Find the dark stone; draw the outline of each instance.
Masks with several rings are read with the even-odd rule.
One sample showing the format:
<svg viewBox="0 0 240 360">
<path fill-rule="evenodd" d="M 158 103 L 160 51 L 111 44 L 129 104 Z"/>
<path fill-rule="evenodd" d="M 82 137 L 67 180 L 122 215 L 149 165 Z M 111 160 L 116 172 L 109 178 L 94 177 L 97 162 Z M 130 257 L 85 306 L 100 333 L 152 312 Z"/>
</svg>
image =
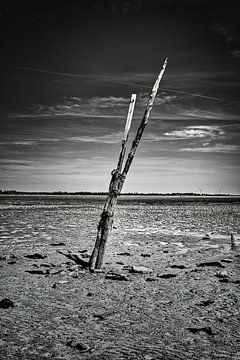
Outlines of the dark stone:
<svg viewBox="0 0 240 360">
<path fill-rule="evenodd" d="M 128 252 L 121 252 L 123 253 L 119 253 L 116 255 L 123 256 L 130 256 L 132 255 Z"/>
<path fill-rule="evenodd" d="M 218 280 L 220 281 L 218 282 L 225 283 L 229 283 L 229 279 L 227 278 L 223 278 Z"/>
<path fill-rule="evenodd" d="M 77 350 L 83 353 L 84 352 L 86 352 L 90 350 L 90 347 L 86 344 L 82 342 L 79 342 L 75 340 L 71 339 L 72 340 L 67 341 L 67 346 L 68 346 Z"/>
<path fill-rule="evenodd" d="M 49 275 L 49 270 L 46 270 L 45 272 L 41 270 L 25 270 L 25 272 L 27 272 L 31 274 L 44 275 Z"/>
<path fill-rule="evenodd" d="M 151 255 L 149 254 L 145 254 L 143 253 L 139 256 L 145 257 L 143 258 L 147 257 L 151 257 Z"/>
<path fill-rule="evenodd" d="M 180 265 L 176 264 L 170 265 L 171 268 L 181 269 L 185 269 L 187 267 L 185 265 L 179 264 Z"/>
<path fill-rule="evenodd" d="M 86 296 L 92 297 L 93 295 L 94 297 L 94 294 L 90 292 L 88 292 Z"/>
<path fill-rule="evenodd" d="M 202 301 L 198 304 L 196 305 L 201 306 L 206 306 L 210 305 L 214 303 L 214 300 L 205 300 L 203 301 Z"/>
<path fill-rule="evenodd" d="M 124 265 L 125 264 L 121 261 L 117 261 L 116 264 L 120 265 Z"/>
<path fill-rule="evenodd" d="M 11 264 L 9 265 L 14 264 L 17 262 L 13 260 L 11 261 L 9 261 L 8 264 Z"/>
<path fill-rule="evenodd" d="M 221 262 L 230 263 L 234 262 L 233 261 L 233 259 L 227 258 L 223 259 L 222 258 Z"/>
<path fill-rule="evenodd" d="M 210 236 L 207 234 L 201 239 L 204 240 L 210 240 Z"/>
<path fill-rule="evenodd" d="M 240 284 L 240 280 L 238 279 L 231 282 L 235 284 Z"/>
<path fill-rule="evenodd" d="M 5 309 L 10 308 L 8 307 L 13 307 L 15 306 L 13 301 L 12 301 L 7 298 L 5 298 L 1 300 L 0 303 L 0 308 Z"/>
<path fill-rule="evenodd" d="M 213 331 L 212 331 L 211 327 L 198 327 L 200 328 L 194 327 L 189 327 L 191 328 L 187 328 L 187 330 L 194 334 L 195 334 L 202 331 L 203 332 L 204 332 L 209 335 L 214 335 Z"/>
<path fill-rule="evenodd" d="M 224 268 L 224 265 L 220 263 L 222 262 L 217 261 L 208 261 L 210 262 L 205 262 L 197 264 L 196 266 L 199 267 L 203 267 L 210 266 L 215 267 Z"/>
<path fill-rule="evenodd" d="M 122 281 L 129 281 L 129 278 L 124 274 L 112 273 L 108 273 L 107 275 L 106 273 L 105 279 L 115 280 Z"/>
<path fill-rule="evenodd" d="M 51 243 L 48 245 L 53 246 L 66 246 L 66 244 L 62 242 L 57 242 L 59 243 Z"/>
<path fill-rule="evenodd" d="M 163 274 L 158 274 L 157 277 L 165 279 L 172 278 L 177 276 L 177 274 L 167 273 Z"/>
<path fill-rule="evenodd" d="M 33 253 L 35 254 L 31 254 L 25 255 L 26 258 L 33 259 L 44 259 L 48 256 L 37 253 Z"/>
<path fill-rule="evenodd" d="M 156 281 L 159 280 L 155 277 L 150 277 L 145 279 L 147 280 L 145 281 L 150 282 Z"/>
<path fill-rule="evenodd" d="M 84 249 L 86 250 L 78 250 L 78 252 L 84 254 L 82 253 L 87 253 L 88 250 Z"/>
</svg>

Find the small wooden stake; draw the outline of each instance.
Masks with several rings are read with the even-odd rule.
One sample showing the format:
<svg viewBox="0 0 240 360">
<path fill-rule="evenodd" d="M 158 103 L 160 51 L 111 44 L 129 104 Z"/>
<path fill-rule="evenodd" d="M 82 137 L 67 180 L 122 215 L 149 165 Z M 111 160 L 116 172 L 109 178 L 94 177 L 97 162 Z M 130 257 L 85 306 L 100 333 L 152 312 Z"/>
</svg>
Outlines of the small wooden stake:
<svg viewBox="0 0 240 360">
<path fill-rule="evenodd" d="M 131 99 L 128 116 L 124 132 L 122 143 L 122 147 L 119 158 L 117 169 L 112 171 L 112 176 L 109 188 L 109 193 L 99 222 L 96 241 L 89 263 L 90 270 L 98 269 L 102 266 L 106 242 L 112 227 L 115 206 L 117 202 L 117 198 L 120 194 L 127 174 L 129 170 L 144 130 L 148 122 L 149 117 L 159 86 L 161 80 L 167 65 L 167 57 L 152 89 L 142 121 L 138 129 L 124 167 L 121 173 L 126 147 L 126 141 L 127 141 L 133 112 L 136 98 L 135 95 L 135 100 Z"/>
<path fill-rule="evenodd" d="M 235 241 L 234 236 L 235 235 L 231 234 L 230 245 L 231 243 L 231 250 L 236 250 L 236 245 Z"/>
</svg>

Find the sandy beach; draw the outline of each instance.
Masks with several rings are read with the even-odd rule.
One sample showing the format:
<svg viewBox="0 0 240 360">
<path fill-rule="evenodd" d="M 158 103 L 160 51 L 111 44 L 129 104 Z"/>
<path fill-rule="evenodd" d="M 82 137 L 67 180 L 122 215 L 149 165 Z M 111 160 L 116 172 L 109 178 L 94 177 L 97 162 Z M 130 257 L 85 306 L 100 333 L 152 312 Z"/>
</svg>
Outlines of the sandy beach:
<svg viewBox="0 0 240 360">
<path fill-rule="evenodd" d="M 119 202 L 115 217 L 114 227 L 107 246 L 103 273 L 91 273 L 66 256 L 70 252 L 87 261 L 95 240 L 96 228 L 103 203 L 102 199 L 44 198 L 5 197 L 1 199 L 0 299 L 1 303 L 0 314 L 1 321 L 0 359 L 56 359 L 117 359 L 162 359 L 166 360 L 185 359 L 231 359 L 236 360 L 240 358 L 239 285 L 240 281 L 239 202 L 176 202 L 164 203 L 159 200 L 142 199 Z M 234 232 L 237 247 L 234 251 L 230 249 L 230 232 Z"/>
</svg>

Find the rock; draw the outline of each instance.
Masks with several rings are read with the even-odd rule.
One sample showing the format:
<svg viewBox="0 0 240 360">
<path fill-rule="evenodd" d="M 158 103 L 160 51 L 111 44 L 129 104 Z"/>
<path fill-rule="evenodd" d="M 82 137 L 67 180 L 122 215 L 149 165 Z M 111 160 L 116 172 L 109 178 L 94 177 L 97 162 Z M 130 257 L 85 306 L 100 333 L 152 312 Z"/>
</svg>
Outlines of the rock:
<svg viewBox="0 0 240 360">
<path fill-rule="evenodd" d="M 104 273 L 104 270 L 102 269 L 92 269 L 91 271 L 94 273 L 100 273 L 98 274 Z"/>
<path fill-rule="evenodd" d="M 217 267 L 224 268 L 224 265 L 220 263 L 222 262 L 217 261 L 208 261 L 210 262 L 205 262 L 197 264 L 196 266 L 199 267 L 204 267 L 208 266 Z"/>
<path fill-rule="evenodd" d="M 229 283 L 229 279 L 227 278 L 223 278 L 218 280 L 221 282 L 224 283 Z"/>
<path fill-rule="evenodd" d="M 170 251 L 166 249 L 165 250 L 164 248 L 163 253 L 168 253 Z"/>
<path fill-rule="evenodd" d="M 211 299 L 207 300 L 204 300 L 197 304 L 199 306 L 206 306 L 210 305 L 214 303 L 214 300 L 209 300 Z"/>
<path fill-rule="evenodd" d="M 90 347 L 86 344 L 82 342 L 74 340 L 75 339 L 70 339 L 72 340 L 67 341 L 67 346 L 68 346 L 77 350 L 82 353 L 85 352 L 89 351 L 90 349 Z"/>
<path fill-rule="evenodd" d="M 145 257 L 143 258 L 147 257 L 151 257 L 151 255 L 149 254 L 145 254 L 143 253 L 139 256 Z"/>
<path fill-rule="evenodd" d="M 212 331 L 211 327 L 191 327 L 187 328 L 187 330 L 194 334 L 202 331 L 209 335 L 214 335 L 214 333 Z"/>
<path fill-rule="evenodd" d="M 49 275 L 49 270 L 46 270 L 45 272 L 41 270 L 25 270 L 25 272 L 27 272 L 31 274 L 45 275 Z"/>
<path fill-rule="evenodd" d="M 117 261 L 116 264 L 120 265 L 124 265 L 125 264 L 121 261 Z"/>
<path fill-rule="evenodd" d="M 166 273 L 164 274 L 157 274 L 157 277 L 160 278 L 166 279 L 175 277 L 178 275 L 176 274 L 170 273 Z"/>
<path fill-rule="evenodd" d="M 40 264 L 41 267 L 45 267 L 50 268 L 54 266 L 53 264 L 44 263 Z"/>
<path fill-rule="evenodd" d="M 3 260 L 17 259 L 17 258 L 18 257 L 13 254 L 8 254 L 6 255 L 0 256 L 0 260 L 5 261 Z"/>
<path fill-rule="evenodd" d="M 91 292 L 89 292 L 85 295 L 91 297 L 95 295 Z"/>
<path fill-rule="evenodd" d="M 119 253 L 116 255 L 123 256 L 130 256 L 132 255 L 128 252 L 121 252 L 123 253 Z"/>
<path fill-rule="evenodd" d="M 149 277 L 145 279 L 147 280 L 145 281 L 150 282 L 156 281 L 159 279 L 156 277 Z"/>
<path fill-rule="evenodd" d="M 23 256 L 30 259 L 44 259 L 48 256 L 44 255 L 42 255 L 38 253 L 33 253 L 35 254 L 30 254 Z"/>
<path fill-rule="evenodd" d="M 78 250 L 78 252 L 84 254 L 82 253 L 87 253 L 88 250 L 84 249 L 85 250 Z"/>
<path fill-rule="evenodd" d="M 205 236 L 201 239 L 204 240 L 210 240 L 210 238 L 209 234 L 205 234 Z"/>
<path fill-rule="evenodd" d="M 227 258 L 223 259 L 222 258 L 221 262 L 230 263 L 234 262 L 233 261 L 233 259 Z"/>
<path fill-rule="evenodd" d="M 129 271 L 131 273 L 138 273 L 145 274 L 153 272 L 153 270 L 149 268 L 142 266 L 132 266 Z"/>
<path fill-rule="evenodd" d="M 227 278 L 228 276 L 228 274 L 226 270 L 221 270 L 217 272 L 215 276 L 219 278 Z"/>
<path fill-rule="evenodd" d="M 75 270 L 74 271 L 69 273 L 69 277 L 70 276 L 74 278 L 78 278 L 78 272 L 79 271 Z"/>
<path fill-rule="evenodd" d="M 125 274 L 113 273 L 108 273 L 107 275 L 106 273 L 105 279 L 115 280 L 122 281 L 129 281 L 129 279 Z"/>
<path fill-rule="evenodd" d="M 51 243 L 48 245 L 53 246 L 66 246 L 66 244 L 62 242 L 58 242 L 56 243 Z"/>
<path fill-rule="evenodd" d="M 5 298 L 1 300 L 0 303 L 0 308 L 5 309 L 10 308 L 8 307 L 13 307 L 15 306 L 13 301 L 12 301 L 7 298 Z"/>
<path fill-rule="evenodd" d="M 57 283 L 54 283 L 52 286 L 53 289 L 55 289 L 57 285 Z"/>
<path fill-rule="evenodd" d="M 238 280 L 233 280 L 232 283 L 236 284 L 240 284 L 240 279 L 236 279 Z"/>
<path fill-rule="evenodd" d="M 186 266 L 182 264 L 174 264 L 169 266 L 172 268 L 181 269 L 186 269 Z"/>
<path fill-rule="evenodd" d="M 70 282 L 66 280 L 61 280 L 57 282 L 59 283 L 57 284 L 66 284 Z"/>
<path fill-rule="evenodd" d="M 17 262 L 13 260 L 11 261 L 9 261 L 8 264 L 15 264 Z"/>
</svg>

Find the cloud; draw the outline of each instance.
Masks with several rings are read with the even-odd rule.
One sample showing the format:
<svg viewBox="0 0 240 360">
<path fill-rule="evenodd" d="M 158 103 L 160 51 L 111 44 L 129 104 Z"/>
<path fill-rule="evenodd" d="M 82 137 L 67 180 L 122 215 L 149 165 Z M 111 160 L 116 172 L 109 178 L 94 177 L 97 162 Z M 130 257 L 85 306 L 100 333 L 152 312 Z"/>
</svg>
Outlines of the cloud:
<svg viewBox="0 0 240 360">
<path fill-rule="evenodd" d="M 120 142 L 122 138 L 122 133 L 120 132 L 115 132 L 110 134 L 99 136 L 92 136 L 86 135 L 82 136 L 70 137 L 66 138 L 65 140 L 72 142 L 90 142 L 106 144 L 115 144 Z"/>
<path fill-rule="evenodd" d="M 178 130 L 174 130 L 170 132 L 165 132 L 164 135 L 165 136 L 172 140 L 192 139 L 197 138 L 211 138 L 211 139 L 215 138 L 219 138 L 223 136 L 224 136 L 225 132 L 218 126 L 210 125 L 196 125 L 194 126 L 188 126 L 184 128 Z"/>
<path fill-rule="evenodd" d="M 179 150 L 182 152 L 193 152 L 212 153 L 235 153 L 240 151 L 240 146 L 236 145 L 224 144 L 219 143 L 212 146 L 207 146 L 195 148 L 183 148 Z"/>
</svg>

